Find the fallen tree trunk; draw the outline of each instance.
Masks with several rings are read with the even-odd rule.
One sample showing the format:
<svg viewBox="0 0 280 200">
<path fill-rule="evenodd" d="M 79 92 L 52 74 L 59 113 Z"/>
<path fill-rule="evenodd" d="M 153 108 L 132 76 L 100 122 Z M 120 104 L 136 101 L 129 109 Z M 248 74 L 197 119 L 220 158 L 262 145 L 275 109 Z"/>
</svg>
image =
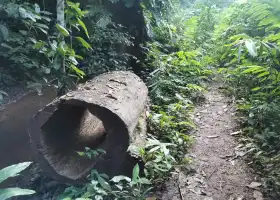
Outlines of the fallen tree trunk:
<svg viewBox="0 0 280 200">
<path fill-rule="evenodd" d="M 113 176 L 118 174 L 126 156 L 128 146 L 132 143 L 139 143 L 143 142 L 143 130 L 140 136 L 137 130 L 137 125 L 140 118 L 144 116 L 148 95 L 148 91 L 146 85 L 134 74 L 130 72 L 114 72 L 101 75 L 82 85 L 76 90 L 56 99 L 41 110 L 32 118 L 29 131 L 32 144 L 36 148 L 38 160 L 44 170 L 56 178 L 65 181 L 75 181 L 84 179 L 92 168 L 96 169 L 100 172 Z M 91 159 L 78 155 L 77 151 L 83 151 L 86 146 L 92 149 L 104 149 L 106 153 L 103 158 L 97 157 Z"/>
</svg>

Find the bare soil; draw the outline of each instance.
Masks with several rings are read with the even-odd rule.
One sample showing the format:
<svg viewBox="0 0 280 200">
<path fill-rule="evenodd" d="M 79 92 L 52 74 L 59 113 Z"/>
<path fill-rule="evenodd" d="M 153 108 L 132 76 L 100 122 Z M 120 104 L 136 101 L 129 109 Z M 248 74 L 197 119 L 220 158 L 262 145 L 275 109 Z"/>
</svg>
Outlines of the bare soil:
<svg viewBox="0 0 280 200">
<path fill-rule="evenodd" d="M 197 125 L 197 129 L 195 133 L 196 141 L 188 156 L 193 159 L 192 173 L 187 174 L 179 170 L 174 176 L 166 185 L 166 190 L 160 199 L 167 200 L 263 200 L 264 198 L 261 191 L 261 187 L 258 178 L 247 164 L 244 157 L 245 153 L 242 149 L 242 145 L 238 143 L 239 130 L 235 122 L 236 111 L 232 100 L 224 95 L 219 90 L 219 85 L 215 85 L 210 88 L 206 94 L 206 101 L 195 110 L 194 119 Z"/>
</svg>

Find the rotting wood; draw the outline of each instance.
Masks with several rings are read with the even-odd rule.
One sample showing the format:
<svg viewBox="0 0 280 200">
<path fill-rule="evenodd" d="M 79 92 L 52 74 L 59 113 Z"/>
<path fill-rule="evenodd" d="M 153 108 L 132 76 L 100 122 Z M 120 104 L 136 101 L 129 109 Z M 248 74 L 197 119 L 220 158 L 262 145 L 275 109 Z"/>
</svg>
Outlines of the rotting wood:
<svg viewBox="0 0 280 200">
<path fill-rule="evenodd" d="M 101 173 L 105 173 L 110 176 L 117 175 L 127 156 L 127 149 L 130 144 L 143 144 L 146 127 L 142 127 L 139 135 L 138 125 L 146 126 L 145 120 L 146 107 L 148 98 L 148 89 L 141 79 L 131 72 L 118 71 L 101 75 L 90 81 L 82 85 L 75 91 L 70 92 L 63 96 L 55 100 L 37 113 L 31 120 L 29 132 L 33 146 L 37 152 L 37 158 L 43 169 L 54 177 L 67 182 L 83 180 L 93 167 Z M 98 157 L 92 160 L 78 155 L 77 151 L 83 151 L 85 147 L 89 147 L 93 149 L 102 149 L 107 152 L 102 158 Z M 108 82 L 113 89 L 108 95 Z"/>
</svg>

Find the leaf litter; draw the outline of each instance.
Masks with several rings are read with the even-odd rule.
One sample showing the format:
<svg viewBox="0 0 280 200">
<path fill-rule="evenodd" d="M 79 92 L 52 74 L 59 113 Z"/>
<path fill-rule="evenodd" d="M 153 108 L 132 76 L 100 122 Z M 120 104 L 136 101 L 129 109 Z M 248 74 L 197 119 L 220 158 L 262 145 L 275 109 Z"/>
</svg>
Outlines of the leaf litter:
<svg viewBox="0 0 280 200">
<path fill-rule="evenodd" d="M 262 184 L 256 181 L 258 178 L 252 171 L 246 163 L 244 157 L 247 153 L 243 145 L 238 143 L 237 138 L 242 132 L 241 130 L 235 131 L 237 126 L 234 119 L 235 115 L 235 109 L 231 99 L 223 95 L 218 89 L 217 85 L 212 85 L 208 93 L 206 93 L 206 102 L 201 106 L 197 107 L 194 115 L 194 119 L 198 128 L 195 134 L 196 141 L 191 151 L 188 155 L 192 155 L 193 161 L 192 166 L 187 166 L 184 168 L 191 168 L 192 174 L 181 172 L 179 178 L 172 178 L 167 182 L 165 191 L 161 192 L 158 199 L 167 200 L 264 200 L 261 190 Z M 177 191 L 179 186 L 180 192 Z"/>
</svg>

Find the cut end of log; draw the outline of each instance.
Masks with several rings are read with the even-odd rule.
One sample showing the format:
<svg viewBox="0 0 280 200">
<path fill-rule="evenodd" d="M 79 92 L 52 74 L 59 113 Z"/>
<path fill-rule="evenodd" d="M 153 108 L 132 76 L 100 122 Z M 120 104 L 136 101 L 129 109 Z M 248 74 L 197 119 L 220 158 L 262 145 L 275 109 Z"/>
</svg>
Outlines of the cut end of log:
<svg viewBox="0 0 280 200">
<path fill-rule="evenodd" d="M 118 175 L 127 156 L 127 149 L 130 143 L 134 140 L 136 132 L 135 130 L 139 119 L 145 108 L 148 92 L 147 88 L 143 82 L 134 74 L 129 72 L 114 72 L 99 76 L 91 81 L 82 86 L 77 90 L 69 93 L 55 100 L 34 116 L 31 122 L 29 132 L 33 146 L 35 147 L 38 153 L 37 158 L 43 169 L 54 177 L 64 181 L 76 181 L 83 180 L 93 167 L 101 173 L 105 173 L 111 176 Z M 77 152 L 84 151 L 85 147 L 93 149 L 103 149 L 106 153 L 104 156 L 91 159 L 79 155 Z"/>
</svg>

